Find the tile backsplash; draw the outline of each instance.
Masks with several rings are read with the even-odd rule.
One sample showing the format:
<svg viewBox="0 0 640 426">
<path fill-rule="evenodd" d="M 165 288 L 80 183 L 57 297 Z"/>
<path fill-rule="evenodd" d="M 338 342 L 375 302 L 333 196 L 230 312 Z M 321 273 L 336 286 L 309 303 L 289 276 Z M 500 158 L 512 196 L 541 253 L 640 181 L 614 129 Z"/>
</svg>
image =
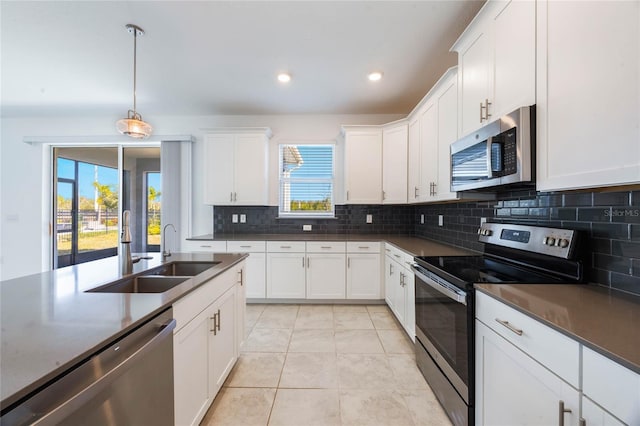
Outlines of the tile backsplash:
<svg viewBox="0 0 640 426">
<path fill-rule="evenodd" d="M 492 222 L 518 223 L 583 230 L 587 236 L 588 265 L 584 269 L 588 280 L 606 286 L 640 295 L 640 191 L 539 193 L 533 190 L 499 193 L 496 201 L 485 201 L 415 206 L 415 235 L 425 237 L 476 250 L 482 250 L 482 244 L 477 242 L 477 230 L 483 217 Z M 443 215 L 443 227 L 438 226 L 438 215 Z M 424 215 L 425 224 L 420 224 L 420 216 Z"/>
<path fill-rule="evenodd" d="M 337 205 L 335 219 L 278 219 L 278 208 L 273 206 L 240 207 L 236 206 L 215 206 L 213 216 L 215 234 L 242 234 L 303 233 L 302 224 L 312 224 L 312 234 L 345 234 L 350 233 L 415 235 L 478 251 L 482 251 L 482 245 L 477 240 L 477 231 L 482 217 L 491 222 L 521 223 L 584 230 L 587 236 L 589 265 L 585 265 L 588 281 L 640 295 L 640 191 L 540 193 L 531 190 L 498 193 L 496 201 L 485 201 L 401 206 L 359 205 Z M 232 223 L 232 214 L 246 214 L 246 223 Z M 373 215 L 373 224 L 366 224 L 366 214 Z M 443 226 L 438 225 L 439 215 L 443 216 Z"/>
</svg>

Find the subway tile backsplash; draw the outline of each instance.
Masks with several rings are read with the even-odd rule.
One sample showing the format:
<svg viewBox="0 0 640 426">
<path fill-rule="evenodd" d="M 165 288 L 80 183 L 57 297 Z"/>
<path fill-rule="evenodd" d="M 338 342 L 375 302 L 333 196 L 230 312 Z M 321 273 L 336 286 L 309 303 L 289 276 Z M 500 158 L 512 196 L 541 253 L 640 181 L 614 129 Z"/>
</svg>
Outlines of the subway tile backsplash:
<svg viewBox="0 0 640 426">
<path fill-rule="evenodd" d="M 454 204 L 420 205 L 415 207 L 415 235 L 435 239 L 475 250 L 481 250 L 481 245 L 477 241 L 476 231 L 482 217 L 491 222 L 521 223 L 584 230 L 588 237 L 589 264 L 585 268 L 588 281 L 640 295 L 640 191 L 548 193 L 524 190 L 498 194 L 497 201 L 467 202 Z M 444 227 L 438 227 L 438 215 L 444 215 Z M 425 225 L 418 224 L 421 214 L 425 214 Z"/>
<path fill-rule="evenodd" d="M 492 222 L 521 223 L 584 230 L 588 237 L 589 265 L 585 265 L 588 281 L 640 295 L 640 191 L 541 193 L 531 190 L 498 193 L 497 201 L 487 201 L 418 205 L 381 206 L 377 205 L 337 205 L 335 219 L 278 219 L 278 207 L 270 206 L 239 207 L 235 206 L 214 206 L 214 232 L 218 234 L 303 233 L 302 224 L 312 224 L 312 234 L 346 234 L 350 233 L 412 235 L 431 239 L 478 251 L 482 251 L 482 245 L 477 240 L 477 230 L 483 217 Z M 232 223 L 232 214 L 246 214 L 247 223 Z M 366 214 L 373 214 L 373 224 L 366 224 Z M 438 226 L 439 215 L 443 215 L 443 226 Z M 419 223 L 424 214 L 424 224 Z"/>
</svg>

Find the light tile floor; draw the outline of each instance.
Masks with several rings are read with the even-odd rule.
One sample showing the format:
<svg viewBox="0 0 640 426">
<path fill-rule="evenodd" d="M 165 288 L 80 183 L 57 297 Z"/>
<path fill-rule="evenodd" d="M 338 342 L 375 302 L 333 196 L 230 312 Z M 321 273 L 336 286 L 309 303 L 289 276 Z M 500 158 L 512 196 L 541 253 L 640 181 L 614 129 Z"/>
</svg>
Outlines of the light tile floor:
<svg viewBox="0 0 640 426">
<path fill-rule="evenodd" d="M 248 304 L 247 309 L 247 340 L 237 363 L 201 424 L 207 426 L 261 426 L 272 425 L 313 426 L 346 426 L 355 425 L 378 426 L 450 426 L 451 424 L 415 364 L 412 344 L 386 305 L 278 305 Z"/>
</svg>

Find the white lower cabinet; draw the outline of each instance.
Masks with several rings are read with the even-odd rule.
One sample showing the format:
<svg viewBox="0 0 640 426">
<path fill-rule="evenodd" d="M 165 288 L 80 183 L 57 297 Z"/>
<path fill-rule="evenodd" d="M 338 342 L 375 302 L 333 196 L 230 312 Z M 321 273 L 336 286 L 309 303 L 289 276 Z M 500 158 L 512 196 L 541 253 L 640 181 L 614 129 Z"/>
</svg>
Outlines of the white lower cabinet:
<svg viewBox="0 0 640 426">
<path fill-rule="evenodd" d="M 580 396 L 578 391 L 478 320 L 476 322 L 476 425 L 569 425 L 579 425 Z M 561 407 L 565 407 L 561 422 L 560 415 Z"/>
<path fill-rule="evenodd" d="M 392 311 L 411 339 L 415 342 L 415 277 L 408 265 L 412 256 L 388 244 L 385 244 L 385 300 Z"/>
<path fill-rule="evenodd" d="M 307 253 L 307 260 L 306 288 L 308 299 L 344 299 L 346 279 L 345 272 L 345 253 Z"/>
<path fill-rule="evenodd" d="M 476 425 L 559 425 L 601 426 L 640 425 L 640 375 L 532 318 L 477 290 L 476 295 L 476 310 L 475 371 Z"/>
<path fill-rule="evenodd" d="M 381 277 L 380 242 L 347 242 L 346 294 L 347 299 L 382 299 Z"/>
<path fill-rule="evenodd" d="M 605 410 L 586 397 L 584 395 L 581 400 L 582 406 L 582 415 L 583 423 L 579 426 L 624 426 L 624 423 L 618 420 Z"/>
<path fill-rule="evenodd" d="M 243 266 L 244 262 L 214 278 L 178 301 L 173 306 L 177 326 L 174 332 L 174 390 L 175 424 L 179 426 L 199 424 L 235 363 L 239 352 L 238 342 L 239 313 L 241 308 L 237 293 L 239 273 Z"/>
<path fill-rule="evenodd" d="M 302 299 L 306 298 L 306 288 L 305 284 L 306 274 L 306 256 L 304 252 L 291 253 L 290 252 L 267 253 L 266 259 L 267 265 L 266 264 L 267 278 L 266 282 L 267 288 L 267 298 L 289 298 Z"/>
</svg>

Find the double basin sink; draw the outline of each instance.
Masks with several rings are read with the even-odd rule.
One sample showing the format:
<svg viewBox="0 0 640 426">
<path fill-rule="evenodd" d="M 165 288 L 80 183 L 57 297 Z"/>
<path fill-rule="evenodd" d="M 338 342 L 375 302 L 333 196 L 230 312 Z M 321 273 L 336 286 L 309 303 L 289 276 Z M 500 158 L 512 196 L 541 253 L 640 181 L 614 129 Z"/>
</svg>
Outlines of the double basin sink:
<svg viewBox="0 0 640 426">
<path fill-rule="evenodd" d="M 193 261 L 177 261 L 149 270 L 143 275 L 129 277 L 101 286 L 86 291 L 89 292 L 112 293 L 163 293 L 181 284 L 191 278 L 222 262 L 216 261 L 205 262 Z"/>
</svg>

